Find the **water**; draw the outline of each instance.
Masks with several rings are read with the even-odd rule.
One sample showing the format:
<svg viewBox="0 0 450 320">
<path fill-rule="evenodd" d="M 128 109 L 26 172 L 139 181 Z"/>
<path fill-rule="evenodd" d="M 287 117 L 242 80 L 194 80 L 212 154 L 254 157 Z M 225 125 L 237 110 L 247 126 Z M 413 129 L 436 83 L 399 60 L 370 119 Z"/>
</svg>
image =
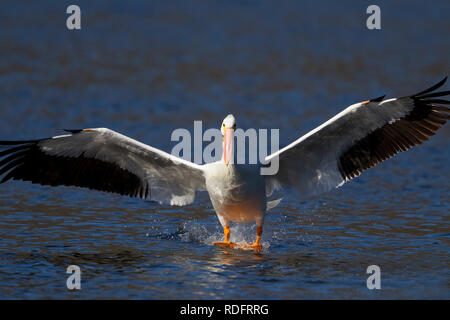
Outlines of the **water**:
<svg viewBox="0 0 450 320">
<path fill-rule="evenodd" d="M 222 1 L 192 4 L 185 1 L 77 2 L 82 11 L 82 30 L 70 32 L 65 27 L 67 2 L 4 1 L 0 15 L 0 139 L 26 139 L 61 134 L 61 128 L 107 127 L 169 152 L 174 145 L 169 136 L 175 128 L 193 129 L 193 120 L 203 120 L 204 128 L 218 128 L 225 114 L 234 113 L 241 128 L 279 128 L 283 146 L 353 103 L 382 95 L 399 96 L 421 91 L 449 73 L 449 1 L 435 1 L 431 7 L 422 1 L 394 2 L 377 1 L 382 11 L 382 31 L 370 31 L 365 28 L 365 5 L 352 2 L 317 1 L 272 3 L 256 1 Z M 222 239 L 222 231 L 206 194 L 199 194 L 194 204 L 184 207 L 169 207 L 111 194 L 66 187 L 52 188 L 16 181 L 0 185 L 0 298 L 53 299 L 77 298 L 193 299 L 414 298 L 449 298 L 449 185 L 450 173 L 448 169 L 450 128 L 449 124 L 427 143 L 382 164 L 339 189 L 316 198 L 304 199 L 299 194 L 289 194 L 265 219 L 262 253 L 213 247 L 212 242 Z M 82 290 L 70 292 L 66 287 L 66 267 L 74 263 L 82 269 Z M 368 290 L 366 268 L 374 263 L 382 269 L 382 290 Z M 255 225 L 232 225 L 232 241 L 254 241 Z"/>
</svg>

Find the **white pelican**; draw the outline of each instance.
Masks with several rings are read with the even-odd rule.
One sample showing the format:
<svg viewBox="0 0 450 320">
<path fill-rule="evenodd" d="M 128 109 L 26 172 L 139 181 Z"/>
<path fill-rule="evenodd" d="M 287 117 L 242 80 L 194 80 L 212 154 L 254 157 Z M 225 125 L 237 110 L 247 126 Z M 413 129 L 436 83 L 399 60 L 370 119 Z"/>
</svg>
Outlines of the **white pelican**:
<svg viewBox="0 0 450 320">
<path fill-rule="evenodd" d="M 0 145 L 12 146 L 0 153 L 0 177 L 4 175 L 0 183 L 13 179 L 29 181 L 51 186 L 64 185 L 83 187 L 148 199 L 173 205 L 185 205 L 193 202 L 196 191 L 206 190 L 224 230 L 224 241 L 213 244 L 231 247 L 237 246 L 230 241 L 230 222 L 257 222 L 257 235 L 255 243 L 246 247 L 261 250 L 260 240 L 265 211 L 276 204 L 267 201 L 267 194 L 278 188 L 296 188 L 302 197 L 330 190 L 341 185 L 382 161 L 422 143 L 435 133 L 450 117 L 450 109 L 437 104 L 450 104 L 440 97 L 449 95 L 450 91 L 435 92 L 448 78 L 444 78 L 439 83 L 420 93 L 405 97 L 383 100 L 384 96 L 352 105 L 315 129 L 278 151 L 266 157 L 266 162 L 278 157 L 279 169 L 275 175 L 262 176 L 258 165 L 235 165 L 231 161 L 236 122 L 233 115 L 227 115 L 221 126 L 223 137 L 223 156 L 221 161 L 200 165 L 184 160 L 105 128 L 67 130 L 70 134 L 44 139 L 23 141 L 0 141 Z"/>
</svg>

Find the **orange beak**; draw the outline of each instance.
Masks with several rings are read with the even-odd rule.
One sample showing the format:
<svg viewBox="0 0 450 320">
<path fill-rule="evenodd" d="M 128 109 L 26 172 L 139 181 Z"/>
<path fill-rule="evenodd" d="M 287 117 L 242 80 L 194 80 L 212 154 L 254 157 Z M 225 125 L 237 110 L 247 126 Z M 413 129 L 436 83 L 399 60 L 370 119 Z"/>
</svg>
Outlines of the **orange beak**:
<svg viewBox="0 0 450 320">
<path fill-rule="evenodd" d="M 225 128 L 224 138 L 223 145 L 223 159 L 227 167 L 232 158 L 233 152 L 234 128 Z"/>
</svg>

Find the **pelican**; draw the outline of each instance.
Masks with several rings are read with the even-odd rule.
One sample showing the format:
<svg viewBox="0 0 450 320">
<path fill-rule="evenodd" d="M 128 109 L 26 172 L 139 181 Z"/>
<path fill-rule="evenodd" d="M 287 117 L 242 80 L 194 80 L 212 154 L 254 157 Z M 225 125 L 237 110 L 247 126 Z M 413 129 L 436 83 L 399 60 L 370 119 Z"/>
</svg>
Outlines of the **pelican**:
<svg viewBox="0 0 450 320">
<path fill-rule="evenodd" d="M 271 175 L 260 175 L 260 165 L 235 165 L 232 160 L 236 119 L 231 113 L 222 121 L 221 130 L 223 137 L 223 155 L 220 161 L 200 165 L 177 157 L 106 128 L 96 128 L 76 130 L 65 130 L 69 133 L 44 139 L 20 141 L 0 141 L 4 150 L 0 152 L 0 184 L 12 179 L 53 186 L 62 185 L 83 187 L 156 201 L 160 203 L 183 206 L 193 202 L 197 191 L 207 191 L 218 218 L 224 230 L 224 240 L 213 244 L 233 248 L 238 246 L 230 241 L 230 222 L 245 223 L 256 223 L 257 233 L 254 243 L 245 247 L 261 250 L 262 246 L 260 241 L 263 230 L 264 216 L 267 210 L 277 205 L 279 201 L 270 202 L 267 197 L 276 189 L 296 189 L 302 198 L 331 190 L 358 176 L 365 170 L 383 161 L 424 142 L 450 119 L 450 109 L 441 105 L 450 103 L 441 97 L 449 95 L 450 91 L 435 92 L 446 82 L 447 77 L 434 86 L 414 95 L 384 100 L 384 96 L 351 105 L 332 118 L 288 145 L 265 158 L 267 164 L 277 158 L 279 165 L 278 173 Z"/>
</svg>

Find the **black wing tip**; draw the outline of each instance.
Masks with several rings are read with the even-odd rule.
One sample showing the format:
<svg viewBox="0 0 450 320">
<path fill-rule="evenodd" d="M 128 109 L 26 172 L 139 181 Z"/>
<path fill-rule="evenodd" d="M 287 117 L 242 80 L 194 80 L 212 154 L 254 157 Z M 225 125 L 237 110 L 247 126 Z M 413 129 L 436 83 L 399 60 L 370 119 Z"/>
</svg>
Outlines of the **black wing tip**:
<svg viewBox="0 0 450 320">
<path fill-rule="evenodd" d="M 438 82 L 435 86 L 440 87 L 445 84 L 448 78 L 448 76 L 445 76 L 442 80 Z"/>
<path fill-rule="evenodd" d="M 83 131 L 83 129 L 62 129 L 65 131 L 70 133 L 75 134 L 79 133 Z"/>
<path fill-rule="evenodd" d="M 369 100 L 369 102 L 379 102 L 383 101 L 383 100 L 386 95 L 382 95 L 382 96 L 375 98 Z"/>
<path fill-rule="evenodd" d="M 411 96 L 413 98 L 424 98 L 424 95 L 433 91 L 443 86 L 446 82 L 448 78 L 448 76 L 445 76 L 444 78 L 434 85 L 429 88 Z"/>
<path fill-rule="evenodd" d="M 435 90 L 443 86 L 446 82 L 448 78 L 448 76 L 446 76 L 436 84 L 429 89 L 434 88 L 433 90 L 429 90 L 431 91 Z"/>
</svg>

